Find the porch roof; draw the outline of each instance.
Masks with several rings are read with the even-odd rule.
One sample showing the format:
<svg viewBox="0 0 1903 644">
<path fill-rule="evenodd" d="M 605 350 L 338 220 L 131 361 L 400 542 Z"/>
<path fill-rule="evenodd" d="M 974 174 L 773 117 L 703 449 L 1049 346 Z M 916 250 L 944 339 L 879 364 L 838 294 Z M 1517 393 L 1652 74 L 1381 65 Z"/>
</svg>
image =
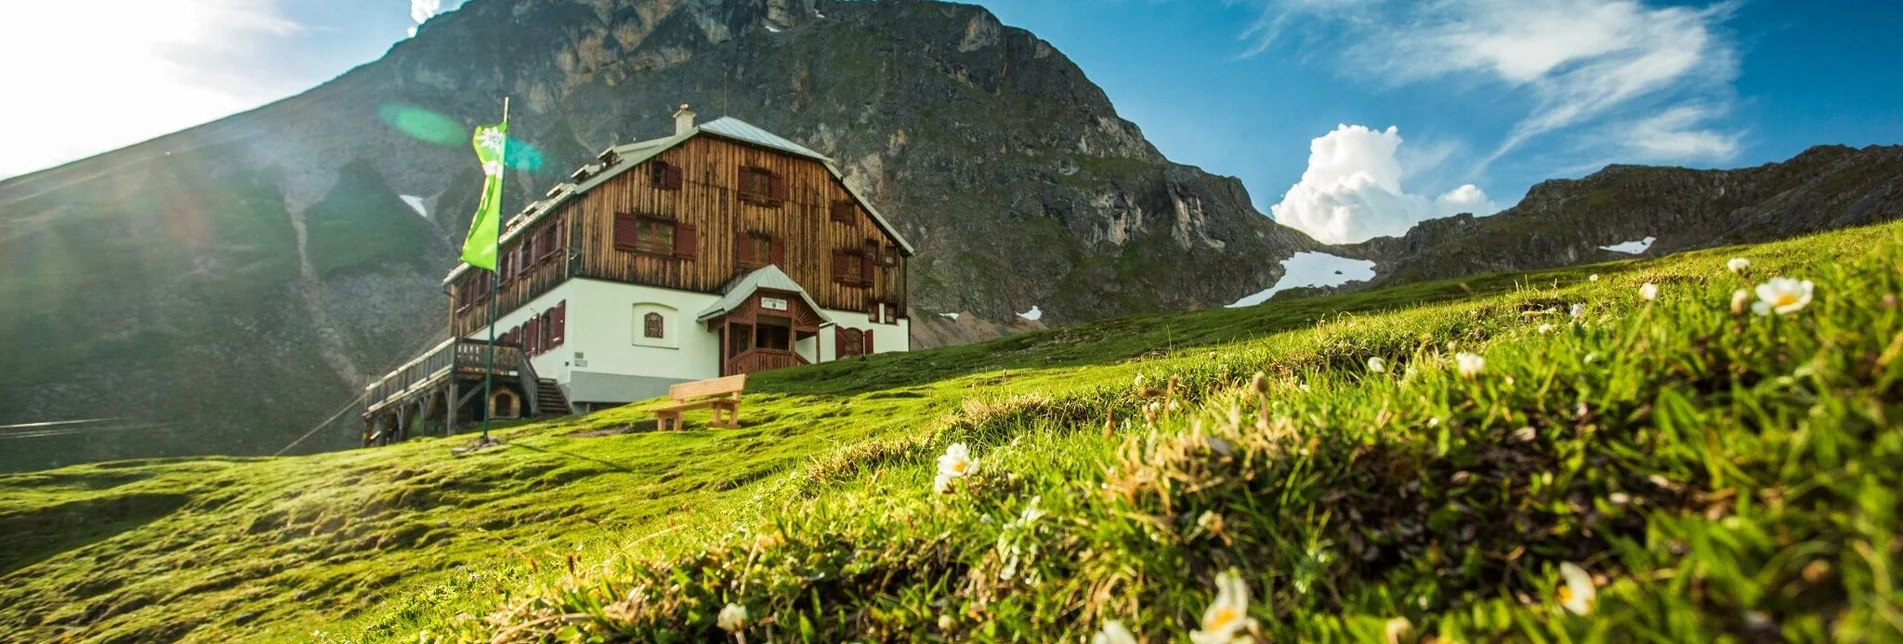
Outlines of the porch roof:
<svg viewBox="0 0 1903 644">
<path fill-rule="evenodd" d="M 800 285 L 775 265 L 769 265 L 749 273 L 727 288 L 721 299 L 697 315 L 696 322 L 703 322 L 727 314 L 740 306 L 759 289 L 795 292 L 820 318 L 823 324 L 832 323 L 823 310 Z"/>
</svg>

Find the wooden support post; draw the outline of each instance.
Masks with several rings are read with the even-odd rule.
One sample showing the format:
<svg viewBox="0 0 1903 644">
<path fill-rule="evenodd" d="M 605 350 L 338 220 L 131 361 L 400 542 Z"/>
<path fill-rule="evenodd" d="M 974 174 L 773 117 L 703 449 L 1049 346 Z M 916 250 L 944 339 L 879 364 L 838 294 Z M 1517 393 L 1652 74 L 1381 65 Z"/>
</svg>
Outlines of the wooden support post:
<svg viewBox="0 0 1903 644">
<path fill-rule="evenodd" d="M 454 434 L 454 427 L 456 423 L 456 413 L 459 402 L 454 368 L 447 379 L 447 394 L 444 401 L 447 406 L 445 417 L 445 436 Z"/>
</svg>

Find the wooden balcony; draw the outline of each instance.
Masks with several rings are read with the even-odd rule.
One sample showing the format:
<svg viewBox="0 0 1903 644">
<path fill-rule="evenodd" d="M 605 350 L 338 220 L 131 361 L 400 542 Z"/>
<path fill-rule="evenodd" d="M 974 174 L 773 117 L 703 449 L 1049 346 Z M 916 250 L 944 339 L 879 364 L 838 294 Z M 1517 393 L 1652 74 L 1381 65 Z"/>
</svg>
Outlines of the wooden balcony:
<svg viewBox="0 0 1903 644">
<path fill-rule="evenodd" d="M 723 373 L 729 375 L 748 374 L 801 365 L 810 364 L 808 360 L 793 351 L 755 348 L 743 352 L 727 360 Z"/>
<path fill-rule="evenodd" d="M 482 376 L 488 361 L 488 343 L 480 340 L 452 339 L 447 340 L 367 386 L 363 416 L 367 418 L 391 405 L 420 396 L 451 377 L 452 368 L 458 377 Z M 495 375 L 500 378 L 517 378 L 532 371 L 527 355 L 519 345 L 497 342 L 495 346 Z"/>
</svg>

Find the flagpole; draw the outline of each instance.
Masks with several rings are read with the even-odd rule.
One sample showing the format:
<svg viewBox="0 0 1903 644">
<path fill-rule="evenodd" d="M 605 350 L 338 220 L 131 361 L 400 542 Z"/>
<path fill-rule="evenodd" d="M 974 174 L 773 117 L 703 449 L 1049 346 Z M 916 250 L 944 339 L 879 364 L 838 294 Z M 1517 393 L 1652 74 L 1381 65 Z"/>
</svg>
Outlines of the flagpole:
<svg viewBox="0 0 1903 644">
<path fill-rule="evenodd" d="M 493 385 L 495 345 L 495 328 L 497 320 L 497 305 L 500 278 L 499 271 L 502 266 L 500 252 L 500 240 L 502 236 L 499 231 L 495 238 L 495 260 L 496 270 L 492 271 L 487 350 L 487 362 L 484 381 L 484 409 L 482 429 L 479 444 L 487 444 L 491 441 L 489 435 L 493 406 Z M 499 160 L 505 173 L 507 168 L 506 145 L 506 127 L 508 115 L 509 98 L 505 96 L 503 101 L 502 120 L 505 136 Z"/>
</svg>

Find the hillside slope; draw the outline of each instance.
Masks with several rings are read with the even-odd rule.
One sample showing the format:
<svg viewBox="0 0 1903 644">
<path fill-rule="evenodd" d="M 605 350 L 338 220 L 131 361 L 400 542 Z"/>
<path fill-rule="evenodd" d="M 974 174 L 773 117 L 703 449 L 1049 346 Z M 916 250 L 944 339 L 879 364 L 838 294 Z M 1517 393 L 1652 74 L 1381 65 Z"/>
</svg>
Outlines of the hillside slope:
<svg viewBox="0 0 1903 644">
<path fill-rule="evenodd" d="M 1036 305 L 1050 324 L 1218 305 L 1273 283 L 1282 270 L 1276 260 L 1318 244 L 1257 214 L 1240 183 L 1164 159 L 1070 60 L 1047 43 L 977 7 L 937 2 L 833 2 L 825 0 L 642 0 L 516 2 L 476 0 L 432 20 L 381 58 L 303 94 L 235 116 L 61 167 L 0 182 L 0 298 L 24 305 L 0 307 L 0 344 L 9 348 L 9 369 L 0 371 L 0 424 L 105 417 L 169 423 L 160 429 L 31 440 L 0 455 L 0 471 L 117 457 L 272 453 L 349 401 L 366 381 L 444 334 L 440 279 L 477 203 L 478 174 L 467 141 L 469 126 L 498 118 L 500 97 L 514 96 L 511 134 L 527 144 L 505 192 L 512 208 L 543 192 L 604 147 L 669 133 L 673 107 L 689 102 L 708 118 L 730 114 L 828 153 L 921 251 L 909 274 L 918 343 L 927 346 L 996 334 Z M 347 448 L 358 434 L 346 421 L 300 445 L 305 450 Z M 964 311 L 962 326 L 937 315 Z"/>
<path fill-rule="evenodd" d="M 1772 241 L 1821 231 L 1891 221 L 1903 216 L 1903 146 L 1816 146 L 1786 161 L 1732 170 L 1694 170 L 1685 168 L 1615 165 L 1578 180 L 1550 180 L 1534 186 L 1519 204 L 1488 217 L 1457 216 L 1423 222 L 1400 237 L 1387 237 L 1338 248 L 1343 255 L 1376 261 L 1376 277 L 1369 285 L 1402 283 L 1495 272 L 1531 270 L 1631 258 L 1632 254 L 1602 248 L 1649 238 L 1656 239 L 1640 256 L 1658 256 L 1691 249 Z"/>
<path fill-rule="evenodd" d="M 1116 618 L 1150 641 L 1177 641 L 1202 618 L 1220 572 L 1235 570 L 1253 598 L 1246 611 L 1270 641 L 1376 640 L 1402 617 L 1418 631 L 1464 641 L 1496 635 L 1557 641 L 1707 640 L 1896 641 L 1903 460 L 1903 309 L 1903 223 L 1763 245 L 1534 273 L 1410 285 L 1254 308 L 1111 320 L 972 345 L 777 371 L 753 380 L 741 429 L 644 433 L 644 405 L 501 431 L 508 446 L 456 457 L 468 436 L 306 457 L 117 462 L 0 477 L 0 533 L 23 536 L 0 558 L 0 631 L 23 641 L 214 641 L 218 640 L 423 641 L 716 641 L 715 613 L 729 602 L 747 607 L 749 641 L 1075 641 Z M 1815 280 L 1814 299 L 1787 315 L 1732 314 L 1729 294 L 1777 275 Z M 979 465 L 944 496 L 932 493 L 933 459 L 955 441 L 969 445 Z M 1599 591 L 1585 618 L 1559 606 L 1560 563 L 1584 566 Z M 1485 357 L 1471 377 L 1458 375 L 1456 351 Z M 1744 275 L 1725 270 L 1733 255 L 1753 261 Z M 1639 297 L 1640 283 L 1660 285 L 1657 302 Z"/>
</svg>

